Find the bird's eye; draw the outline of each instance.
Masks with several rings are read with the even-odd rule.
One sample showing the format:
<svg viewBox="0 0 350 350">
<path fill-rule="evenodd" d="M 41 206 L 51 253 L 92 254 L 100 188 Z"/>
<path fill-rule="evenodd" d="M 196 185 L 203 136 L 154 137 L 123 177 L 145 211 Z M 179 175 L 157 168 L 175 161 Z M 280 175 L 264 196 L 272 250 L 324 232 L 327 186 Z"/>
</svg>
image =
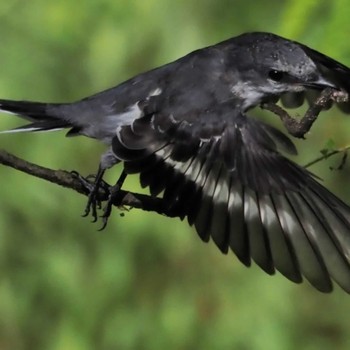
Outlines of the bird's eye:
<svg viewBox="0 0 350 350">
<path fill-rule="evenodd" d="M 269 78 L 274 81 L 278 82 L 282 80 L 284 76 L 284 72 L 276 70 L 270 70 L 268 74 Z"/>
</svg>

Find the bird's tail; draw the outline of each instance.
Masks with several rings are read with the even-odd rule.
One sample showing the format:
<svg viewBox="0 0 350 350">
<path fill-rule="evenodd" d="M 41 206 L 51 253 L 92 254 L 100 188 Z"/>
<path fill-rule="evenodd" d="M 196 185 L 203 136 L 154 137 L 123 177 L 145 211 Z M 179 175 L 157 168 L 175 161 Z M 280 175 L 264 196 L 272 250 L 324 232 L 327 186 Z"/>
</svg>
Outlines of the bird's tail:
<svg viewBox="0 0 350 350">
<path fill-rule="evenodd" d="M 37 102 L 21 101 L 17 101 L 0 99 L 0 112 L 3 112 L 17 115 L 22 118 L 30 121 L 30 123 L 10 130 L 0 131 L 0 133 L 30 132 L 59 130 L 73 126 L 69 121 L 64 119 L 61 110 L 61 104 L 53 104 Z"/>
</svg>

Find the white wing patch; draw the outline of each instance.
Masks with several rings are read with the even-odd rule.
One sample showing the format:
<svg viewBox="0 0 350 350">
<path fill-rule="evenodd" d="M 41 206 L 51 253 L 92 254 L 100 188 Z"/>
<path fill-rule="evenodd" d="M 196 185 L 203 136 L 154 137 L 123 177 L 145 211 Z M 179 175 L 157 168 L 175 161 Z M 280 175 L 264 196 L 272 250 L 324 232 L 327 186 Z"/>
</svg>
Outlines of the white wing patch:
<svg viewBox="0 0 350 350">
<path fill-rule="evenodd" d="M 141 101 L 137 101 L 136 103 L 128 107 L 128 108 L 125 112 L 118 114 L 114 114 L 107 117 L 106 118 L 107 123 L 111 123 L 115 129 L 117 134 L 118 133 L 119 133 L 122 126 L 130 125 L 137 119 L 141 117 L 142 117 L 143 113 L 141 109 L 139 107 L 139 102 Z M 154 96 L 161 95 L 162 91 L 159 87 L 151 92 L 147 98 Z"/>
<path fill-rule="evenodd" d="M 113 124 L 114 128 L 118 129 L 118 127 L 132 124 L 134 120 L 141 117 L 142 116 L 142 112 L 139 107 L 137 101 L 136 103 L 130 106 L 125 112 L 117 114 L 110 115 L 106 117 L 106 122 L 109 123 Z"/>
<path fill-rule="evenodd" d="M 156 96 L 160 95 L 162 93 L 162 89 L 161 88 L 157 88 L 151 92 L 149 96 L 149 97 Z"/>
</svg>

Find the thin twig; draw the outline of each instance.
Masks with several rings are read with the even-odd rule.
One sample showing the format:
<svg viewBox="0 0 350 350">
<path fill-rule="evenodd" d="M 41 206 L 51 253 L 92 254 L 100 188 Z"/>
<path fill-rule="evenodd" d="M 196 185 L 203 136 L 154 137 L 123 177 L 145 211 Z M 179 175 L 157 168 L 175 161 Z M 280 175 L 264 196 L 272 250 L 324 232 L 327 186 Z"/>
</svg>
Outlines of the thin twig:
<svg viewBox="0 0 350 350">
<path fill-rule="evenodd" d="M 348 146 L 330 151 L 322 152 L 322 155 L 315 159 L 311 161 L 304 165 L 305 169 L 306 168 L 310 167 L 321 161 L 329 158 L 337 154 L 345 152 L 345 153 L 350 149 L 350 145 Z"/>
</svg>

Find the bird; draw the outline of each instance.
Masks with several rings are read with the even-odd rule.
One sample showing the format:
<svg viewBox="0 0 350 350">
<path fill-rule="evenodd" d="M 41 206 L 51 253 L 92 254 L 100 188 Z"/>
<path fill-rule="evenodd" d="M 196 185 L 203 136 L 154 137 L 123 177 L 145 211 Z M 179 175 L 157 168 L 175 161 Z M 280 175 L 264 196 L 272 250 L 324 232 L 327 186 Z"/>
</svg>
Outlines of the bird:
<svg viewBox="0 0 350 350">
<path fill-rule="evenodd" d="M 46 131 L 68 129 L 67 136 L 81 135 L 96 139 L 106 144 L 106 150 L 101 156 L 95 182 L 91 188 L 85 215 L 91 210 L 96 219 L 97 192 L 106 170 L 119 163 L 123 164 L 124 177 L 130 174 L 139 174 L 141 186 L 149 189 L 151 196 L 162 198 L 168 210 L 190 223 L 204 242 L 213 241 L 222 253 L 234 252 L 240 262 L 249 267 L 253 261 L 266 273 L 272 275 L 277 271 L 292 282 L 300 283 L 305 279 L 320 292 L 332 292 L 335 283 L 350 294 L 350 207 L 324 187 L 316 176 L 286 156 L 298 153 L 290 137 L 278 129 L 250 115 L 251 109 L 279 99 L 284 107 L 298 107 L 306 101 L 312 104 L 316 95 L 328 88 L 346 94 L 350 92 L 350 68 L 307 46 L 271 33 L 249 32 L 192 52 L 172 62 L 138 75 L 112 88 L 72 103 L 46 103 L 0 99 L 0 110 L 26 119 L 30 123 L 4 132 L 10 133 Z M 350 112 L 350 104 L 346 101 L 338 104 L 343 111 Z M 109 217 L 112 199 L 104 219 Z"/>
</svg>

